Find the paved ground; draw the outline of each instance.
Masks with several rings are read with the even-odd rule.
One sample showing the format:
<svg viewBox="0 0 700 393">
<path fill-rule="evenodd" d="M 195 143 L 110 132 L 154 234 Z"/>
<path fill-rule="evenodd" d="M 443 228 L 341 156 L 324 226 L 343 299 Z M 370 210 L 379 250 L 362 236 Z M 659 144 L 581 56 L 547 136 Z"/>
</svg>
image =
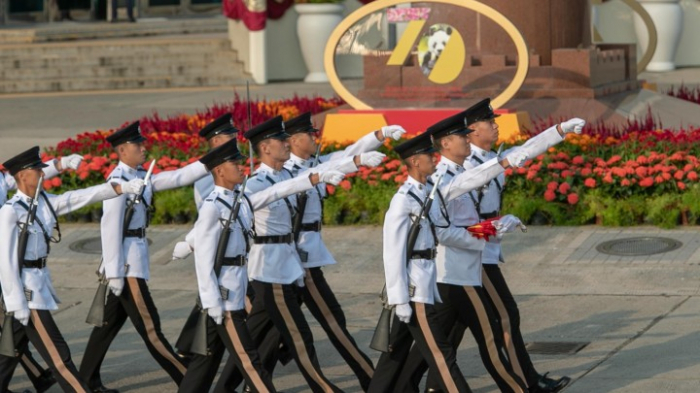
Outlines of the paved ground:
<svg viewBox="0 0 700 393">
<path fill-rule="evenodd" d="M 533 355 L 537 369 L 557 375 L 571 375 L 575 381 L 566 392 L 700 392 L 699 334 L 697 327 L 700 320 L 700 230 L 693 228 L 665 231 L 649 227 L 611 229 L 592 227 L 531 227 L 527 233 L 514 234 L 503 241 L 507 263 L 502 267 L 521 308 L 523 333 L 527 342 L 588 342 L 578 353 L 559 355 Z M 324 238 L 340 264 L 324 269 L 345 310 L 351 331 L 363 349 L 376 361 L 378 353 L 367 348 L 380 308 L 377 293 L 382 284 L 381 249 L 381 229 L 377 227 L 334 227 L 324 229 Z M 76 361 L 81 361 L 90 329 L 83 321 L 94 293 L 96 267 L 100 256 L 71 251 L 70 244 L 94 237 L 98 228 L 95 224 L 65 225 L 63 241 L 52 249 L 50 264 L 58 292 L 64 302 L 54 316 L 68 341 Z M 196 280 L 191 258 L 183 261 L 170 261 L 169 256 L 175 242 L 182 238 L 189 228 L 184 226 L 163 226 L 150 230 L 152 265 L 151 289 L 160 313 L 164 334 L 174 343 L 195 298 Z M 102 375 L 107 384 L 125 391 L 142 392 L 170 392 L 176 387 L 150 356 L 128 322 L 106 360 Z M 680 240 L 684 245 L 675 251 L 648 257 L 609 257 L 596 251 L 595 246 L 604 240 L 635 236 L 661 236 Z M 332 381 L 348 392 L 360 392 L 353 375 L 334 350 L 317 322 L 311 321 L 323 369 Z M 496 392 L 496 387 L 481 364 L 472 338 L 468 336 L 459 351 L 459 363 L 476 393 Z M 294 364 L 277 369 L 275 385 L 287 392 L 308 392 Z M 22 371 L 18 371 L 11 389 L 31 388 Z"/>
</svg>

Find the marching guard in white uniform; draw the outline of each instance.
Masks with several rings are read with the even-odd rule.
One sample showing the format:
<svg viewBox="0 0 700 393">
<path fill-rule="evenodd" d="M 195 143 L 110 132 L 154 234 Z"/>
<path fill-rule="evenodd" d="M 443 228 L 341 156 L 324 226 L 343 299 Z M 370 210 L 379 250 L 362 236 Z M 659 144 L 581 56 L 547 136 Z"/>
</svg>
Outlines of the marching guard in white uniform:
<svg viewBox="0 0 700 393">
<path fill-rule="evenodd" d="M 482 256 L 489 254 L 488 241 L 471 237 L 454 237 L 451 231 L 438 228 L 439 247 L 437 260 L 438 286 L 443 302 L 436 306 L 441 323 L 455 350 L 459 347 L 465 328 L 469 328 L 475 339 L 484 365 L 502 392 L 528 392 L 529 388 L 517 366 L 517 360 L 505 352 L 506 347 L 502 322 L 482 283 Z M 433 180 L 440 174 L 444 175 L 442 185 L 446 180 L 501 159 L 495 152 L 490 159 L 472 164 L 467 158 L 472 154 L 469 140 L 471 133 L 480 126 L 496 124 L 493 119 L 498 116 L 493 113 L 489 99 L 484 99 L 457 116 L 466 119 L 466 134 L 453 134 L 443 122 L 434 126 L 433 136 L 442 156 Z M 465 228 L 497 215 L 480 216 L 475 205 L 475 199 L 504 183 L 505 176 L 501 174 L 484 187 L 470 192 L 447 204 L 447 211 L 453 228 Z M 523 145 L 502 153 L 507 156 L 514 152 L 524 152 L 531 158 L 544 152 L 550 147 L 562 141 L 565 134 L 574 130 L 573 126 L 563 131 L 556 126 L 529 140 Z M 425 361 L 419 360 L 421 356 L 418 350 L 413 349 L 399 379 L 399 389 L 409 392 L 417 391 L 420 380 L 428 365 Z M 519 223 L 507 216 L 494 224 L 498 229 L 499 236 L 516 228 Z M 426 387 L 427 391 L 434 392 L 444 391 L 439 385 L 439 373 L 431 369 Z"/>
<path fill-rule="evenodd" d="M 42 365 L 37 362 L 32 355 L 27 346 L 25 351 L 20 356 L 20 363 L 35 389 L 37 393 L 42 393 L 50 388 L 56 381 L 50 369 L 44 369 Z M 76 170 L 82 161 L 83 157 L 77 154 L 73 154 L 56 159 L 48 160 L 43 163 L 47 165 L 43 170 L 45 180 L 51 179 L 59 174 L 64 170 L 71 169 Z M 7 194 L 10 190 L 15 190 L 17 185 L 13 177 L 5 172 L 0 171 L 0 206 L 6 202 Z M 0 330 L 4 322 L 4 313 L 0 312 Z"/>
<path fill-rule="evenodd" d="M 347 330 L 345 316 L 332 290 L 325 279 L 321 267 L 337 263 L 324 244 L 320 233 L 322 222 L 323 206 L 322 201 L 327 195 L 325 184 L 319 184 L 305 192 L 307 196 L 297 195 L 295 208 L 296 214 L 302 214 L 301 220 L 295 216 L 295 221 L 301 224 L 295 235 L 296 247 L 305 272 L 304 286 L 300 288 L 301 299 L 326 332 L 331 342 L 358 378 L 363 390 L 367 389 L 373 375 L 373 365 L 370 358 L 360 350 L 355 341 Z M 319 164 L 356 156 L 360 165 L 376 166 L 381 163 L 383 155 L 375 152 L 389 136 L 397 140 L 406 132 L 401 126 L 391 125 L 367 134 L 345 149 L 321 156 L 316 160 L 314 154 L 318 147 L 314 141 L 318 131 L 313 127 L 310 111 L 297 117 L 285 122 L 285 132 L 292 136 L 289 139 L 291 151 L 289 160 L 284 164 L 284 168 L 294 176 Z M 259 347 L 264 366 L 271 375 L 278 360 L 286 360 L 280 350 L 281 338 L 278 329 L 270 329 Z M 240 373 L 232 371 L 233 365 L 229 361 L 222 375 L 231 375 L 226 382 L 226 389 L 230 391 L 236 388 L 241 380 Z M 221 389 L 221 382 L 216 386 Z"/>
<path fill-rule="evenodd" d="M 148 223 L 148 208 L 151 204 L 154 192 L 190 185 L 207 174 L 206 168 L 199 160 L 182 168 L 153 175 L 143 193 L 142 198 L 135 206 L 133 217 L 124 229 L 124 219 L 127 202 L 126 198 L 117 198 L 103 203 L 103 214 L 101 228 L 103 259 L 99 269 L 109 281 L 109 289 L 105 309 L 104 326 L 93 328 L 79 371 L 94 392 L 117 392 L 103 386 L 100 374 L 100 368 L 111 343 L 128 317 L 144 341 L 150 353 L 175 382 L 179 385 L 186 371 L 186 366 L 183 361 L 173 350 L 161 331 L 158 313 L 149 291 L 147 283 L 150 276 L 149 267 L 150 263 L 146 230 Z M 146 172 L 141 166 L 146 160 L 146 151 L 142 144 L 146 140 L 140 133 L 139 123 L 135 122 L 107 137 L 119 156 L 120 162 L 109 176 L 109 180 L 118 183 L 144 177 Z"/>
<path fill-rule="evenodd" d="M 66 192 L 60 195 L 54 195 L 43 192 L 37 193 L 41 186 L 39 182 L 45 164 L 41 162 L 37 146 L 14 157 L 3 164 L 17 182 L 18 192 L 0 208 L 0 280 L 2 285 L 5 310 L 9 313 L 14 313 L 14 346 L 18 354 L 24 353 L 30 340 L 49 366 L 63 391 L 84 392 L 91 390 L 79 375 L 71 358 L 69 348 L 54 321 L 50 311 L 57 309 L 59 301 L 52 284 L 47 262 L 51 242 L 57 242 L 61 239 L 56 217 L 71 212 L 89 204 L 116 197 L 123 192 L 135 194 L 139 192 L 144 182 L 139 179 L 119 184 L 112 182 L 79 190 Z M 6 391 L 20 357 L 0 356 L 0 391 Z M 20 260 L 19 241 L 21 226 L 29 222 L 28 237 L 22 260 Z M 34 221 L 27 219 L 29 211 L 36 209 Z M 53 237 L 53 229 L 57 230 L 58 240 Z"/>
<path fill-rule="evenodd" d="M 456 227 L 452 222 L 449 206 L 464 197 L 469 191 L 480 188 L 505 170 L 507 166 L 521 166 L 529 155 L 523 152 L 517 152 L 502 160 L 493 160 L 473 170 L 439 181 L 433 209 L 436 213 L 426 216 L 431 219 L 421 227 L 421 234 L 430 235 L 431 244 L 420 249 L 420 235 L 407 269 L 405 243 L 411 221 L 410 215 L 415 216 L 428 192 L 433 186 L 428 178 L 436 171 L 431 156 L 422 152 L 415 157 L 411 157 L 413 146 L 405 147 L 406 143 L 396 148 L 409 167 L 409 178 L 394 199 L 385 220 L 384 237 L 384 261 L 389 305 L 396 305 L 396 319 L 407 324 L 396 323 L 392 328 L 392 351 L 381 355 L 369 392 L 400 391 L 399 385 L 403 382 L 399 376 L 414 340 L 416 348 L 434 369 L 439 371 L 437 376 L 442 389 L 451 392 L 469 392 L 469 388 L 456 363 L 456 349 L 451 346 L 440 320 L 439 310 L 442 294 L 438 292 L 437 282 L 441 277 L 439 266 L 440 260 L 447 257 L 444 246 L 438 243 L 446 240 L 471 242 L 471 237 L 465 229 Z M 432 139 L 438 139 L 443 133 L 463 137 L 467 132 L 467 120 L 464 112 L 433 125 L 422 135 L 425 151 L 432 153 Z M 423 176 L 422 182 L 412 176 Z"/>
<path fill-rule="evenodd" d="M 246 325 L 245 298 L 248 282 L 246 268 L 248 248 L 253 232 L 253 211 L 284 197 L 305 191 L 323 180 L 336 184 L 344 177 L 341 172 L 330 170 L 318 173 L 307 172 L 307 175 L 281 182 L 266 189 L 242 198 L 237 219 L 231 223 L 231 234 L 225 252 L 221 272 L 217 278 L 215 271 L 215 262 L 223 224 L 227 222 L 239 191 L 233 191 L 235 186 L 241 183 L 243 176 L 236 164 L 245 157 L 237 150 L 236 141 L 232 140 L 208 153 L 200 160 L 211 170 L 215 180 L 215 189 L 204 201 L 199 211 L 199 217 L 194 227 L 195 260 L 201 305 L 209 313 L 207 333 L 209 356 L 194 354 L 186 375 L 180 387 L 180 392 L 197 392 L 208 391 L 218 369 L 225 346 L 230 352 L 230 359 L 244 374 L 247 384 L 254 392 L 274 392 L 270 376 L 262 367 L 255 345 L 251 338 Z"/>
</svg>

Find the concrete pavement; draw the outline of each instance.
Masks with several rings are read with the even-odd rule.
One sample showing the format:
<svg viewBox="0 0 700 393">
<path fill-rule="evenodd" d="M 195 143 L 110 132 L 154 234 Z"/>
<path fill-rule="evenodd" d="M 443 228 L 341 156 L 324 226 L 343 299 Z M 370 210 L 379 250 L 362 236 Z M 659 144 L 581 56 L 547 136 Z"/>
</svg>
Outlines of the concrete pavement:
<svg viewBox="0 0 700 393">
<path fill-rule="evenodd" d="M 570 376 L 575 380 L 566 392 L 669 392 L 694 393 L 700 390 L 700 334 L 697 328 L 700 317 L 700 230 L 694 227 L 671 230 L 643 227 L 618 229 L 591 227 L 531 227 L 527 233 L 515 233 L 504 240 L 504 252 L 507 262 L 502 268 L 520 305 L 525 342 L 588 343 L 576 354 L 550 355 L 532 355 L 539 372 Z M 339 263 L 323 269 L 344 308 L 350 329 L 360 346 L 376 362 L 378 353 L 369 349 L 368 344 L 381 307 L 377 294 L 382 284 L 381 227 L 328 227 L 323 230 L 326 241 Z M 52 249 L 50 264 L 62 305 L 54 314 L 58 324 L 68 341 L 75 360 L 80 363 L 90 330 L 84 320 L 95 290 L 95 271 L 100 255 L 75 252 L 69 248 L 75 242 L 95 237 L 99 228 L 94 224 L 65 224 L 63 241 Z M 169 261 L 173 245 L 190 229 L 186 226 L 162 226 L 150 229 L 152 264 L 151 291 L 159 310 L 164 333 L 171 342 L 175 341 L 195 298 L 196 279 L 191 257 L 183 261 Z M 102 374 L 106 385 L 130 392 L 173 392 L 176 387 L 150 356 L 133 328 L 127 323 L 106 359 Z M 683 246 L 672 252 L 646 257 L 610 257 L 596 251 L 595 246 L 605 240 L 636 236 L 661 236 L 681 240 Z M 323 370 L 333 382 L 348 392 L 361 392 L 354 376 L 333 348 L 318 324 L 308 313 Z M 475 392 L 482 393 L 498 391 L 481 364 L 473 339 L 468 333 L 459 351 L 458 362 Z M 276 370 L 275 385 L 286 392 L 304 392 L 308 390 L 294 363 Z M 11 386 L 14 391 L 32 387 L 20 369 Z"/>
</svg>

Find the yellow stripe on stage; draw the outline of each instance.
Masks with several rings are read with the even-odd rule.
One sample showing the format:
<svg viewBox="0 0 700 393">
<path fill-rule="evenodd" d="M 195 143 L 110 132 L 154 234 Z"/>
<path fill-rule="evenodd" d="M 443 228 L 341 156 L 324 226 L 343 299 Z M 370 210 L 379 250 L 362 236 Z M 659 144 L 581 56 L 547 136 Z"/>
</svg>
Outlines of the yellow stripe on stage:
<svg viewBox="0 0 700 393">
<path fill-rule="evenodd" d="M 330 142 L 343 142 L 350 141 L 354 142 L 363 136 L 372 131 L 378 130 L 382 127 L 388 125 L 384 117 L 381 113 L 371 114 L 361 114 L 343 113 L 329 114 L 326 116 L 323 128 L 323 140 Z"/>
<path fill-rule="evenodd" d="M 417 40 L 426 21 L 424 20 L 416 20 L 409 22 L 404 31 L 399 42 L 392 52 L 387 64 L 391 66 L 400 66 L 404 65 L 406 59 L 410 54 Z"/>
</svg>

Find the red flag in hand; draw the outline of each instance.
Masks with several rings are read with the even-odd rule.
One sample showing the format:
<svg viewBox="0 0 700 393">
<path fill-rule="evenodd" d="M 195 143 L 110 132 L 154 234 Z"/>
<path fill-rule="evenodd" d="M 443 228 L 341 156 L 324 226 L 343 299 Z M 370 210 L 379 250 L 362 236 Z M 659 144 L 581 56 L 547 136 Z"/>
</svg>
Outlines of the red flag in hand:
<svg viewBox="0 0 700 393">
<path fill-rule="evenodd" d="M 483 221 L 471 226 L 467 227 L 467 231 L 474 237 L 478 239 L 484 239 L 489 242 L 489 236 L 496 236 L 497 230 L 492 223 L 501 217 L 495 217 Z"/>
</svg>

